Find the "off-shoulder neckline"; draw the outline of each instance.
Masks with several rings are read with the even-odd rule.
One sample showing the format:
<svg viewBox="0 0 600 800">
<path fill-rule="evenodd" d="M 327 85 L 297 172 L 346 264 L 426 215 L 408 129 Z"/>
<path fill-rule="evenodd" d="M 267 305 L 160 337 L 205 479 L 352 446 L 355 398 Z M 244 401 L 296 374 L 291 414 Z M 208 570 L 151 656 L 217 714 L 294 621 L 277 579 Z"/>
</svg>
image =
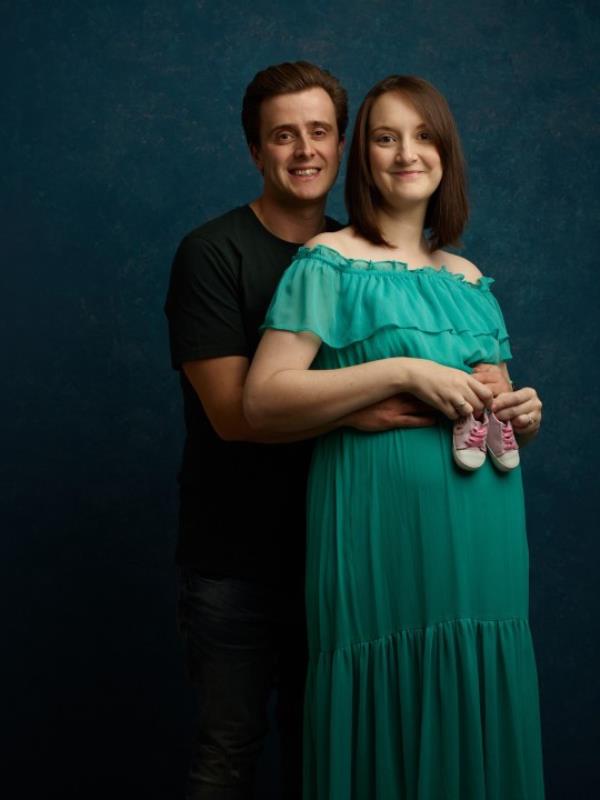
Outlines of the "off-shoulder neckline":
<svg viewBox="0 0 600 800">
<path fill-rule="evenodd" d="M 383 260 L 372 260 L 347 257 L 334 248 L 322 243 L 318 243 L 309 248 L 305 245 L 301 246 L 297 252 L 297 256 L 316 256 L 335 266 L 343 266 L 342 262 L 348 265 L 348 269 L 360 273 L 404 274 L 409 273 L 436 273 L 476 289 L 487 288 L 494 282 L 493 278 L 481 275 L 476 282 L 468 280 L 464 273 L 454 272 L 448 269 L 446 265 L 438 267 L 427 265 L 415 268 L 409 267 L 407 262 L 393 259 Z"/>
</svg>

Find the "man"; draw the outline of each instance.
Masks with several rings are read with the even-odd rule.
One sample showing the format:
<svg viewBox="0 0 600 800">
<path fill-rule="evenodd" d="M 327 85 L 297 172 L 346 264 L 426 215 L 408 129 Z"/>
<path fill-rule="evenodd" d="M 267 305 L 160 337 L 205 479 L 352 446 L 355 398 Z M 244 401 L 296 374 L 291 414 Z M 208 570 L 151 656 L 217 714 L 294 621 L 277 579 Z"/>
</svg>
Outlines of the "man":
<svg viewBox="0 0 600 800">
<path fill-rule="evenodd" d="M 259 434 L 249 426 L 242 412 L 243 383 L 259 340 L 259 328 L 280 277 L 300 244 L 322 231 L 341 227 L 324 213 L 327 194 L 336 179 L 342 155 L 347 118 L 347 94 L 332 74 L 306 62 L 280 64 L 259 72 L 246 89 L 241 117 L 250 152 L 265 181 L 259 198 L 199 227 L 183 239 L 174 261 L 166 305 L 173 366 L 180 371 L 187 434 L 180 476 L 180 518 L 177 560 L 179 567 L 178 621 L 185 648 L 188 672 L 197 693 L 200 715 L 187 789 L 187 800 L 240 800 L 253 797 L 254 770 L 267 731 L 266 706 L 272 685 L 278 685 L 277 715 L 281 742 L 282 790 L 285 800 L 301 797 L 301 723 L 306 654 L 303 590 L 306 479 L 313 437 L 345 425 L 367 431 L 435 424 L 428 410 L 414 399 L 400 396 L 367 408 L 327 426 L 291 436 Z"/>
</svg>

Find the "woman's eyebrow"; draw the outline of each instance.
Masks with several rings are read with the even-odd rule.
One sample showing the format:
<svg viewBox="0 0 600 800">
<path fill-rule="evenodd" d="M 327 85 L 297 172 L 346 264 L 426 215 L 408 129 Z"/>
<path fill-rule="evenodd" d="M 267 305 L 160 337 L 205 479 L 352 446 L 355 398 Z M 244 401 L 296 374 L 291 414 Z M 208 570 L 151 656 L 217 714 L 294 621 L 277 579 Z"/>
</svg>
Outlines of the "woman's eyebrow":
<svg viewBox="0 0 600 800">
<path fill-rule="evenodd" d="M 371 133 L 381 130 L 385 130 L 396 131 L 397 129 L 392 125 L 381 125 L 374 128 L 370 129 Z M 415 130 L 417 130 L 428 127 L 426 123 L 422 122 L 415 126 Z"/>
</svg>

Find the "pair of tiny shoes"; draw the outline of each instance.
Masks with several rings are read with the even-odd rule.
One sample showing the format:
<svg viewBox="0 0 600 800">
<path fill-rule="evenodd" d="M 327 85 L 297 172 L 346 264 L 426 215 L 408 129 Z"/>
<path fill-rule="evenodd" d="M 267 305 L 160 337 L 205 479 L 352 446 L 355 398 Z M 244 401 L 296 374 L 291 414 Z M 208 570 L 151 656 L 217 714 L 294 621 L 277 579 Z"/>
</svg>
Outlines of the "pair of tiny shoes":
<svg viewBox="0 0 600 800">
<path fill-rule="evenodd" d="M 468 471 L 473 471 L 481 467 L 485 460 L 487 451 L 496 468 L 504 472 L 512 470 L 520 464 L 519 451 L 511 421 L 503 422 L 497 418 L 493 412 L 487 411 L 478 418 L 472 414 L 467 417 L 460 418 L 455 424 L 453 430 L 453 457 L 458 466 Z"/>
</svg>

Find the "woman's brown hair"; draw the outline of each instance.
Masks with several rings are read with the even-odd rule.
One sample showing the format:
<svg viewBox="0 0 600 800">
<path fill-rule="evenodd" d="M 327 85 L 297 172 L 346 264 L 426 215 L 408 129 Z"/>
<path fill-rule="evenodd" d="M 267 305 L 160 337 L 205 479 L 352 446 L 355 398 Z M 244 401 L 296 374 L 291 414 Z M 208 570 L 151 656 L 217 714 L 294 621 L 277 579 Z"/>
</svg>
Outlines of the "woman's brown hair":
<svg viewBox="0 0 600 800">
<path fill-rule="evenodd" d="M 381 196 L 372 178 L 369 157 L 369 116 L 374 103 L 378 97 L 389 92 L 398 93 L 414 107 L 428 127 L 441 159 L 443 174 L 440 184 L 429 200 L 424 224 L 430 231 L 428 240 L 431 251 L 449 244 L 458 245 L 468 217 L 468 206 L 464 158 L 455 121 L 443 95 L 428 82 L 418 77 L 392 75 L 379 82 L 368 92 L 357 114 L 349 155 L 345 187 L 345 197 L 350 223 L 357 232 L 372 243 L 390 246 L 383 236 L 377 222 L 376 210 L 381 203 Z"/>
</svg>

